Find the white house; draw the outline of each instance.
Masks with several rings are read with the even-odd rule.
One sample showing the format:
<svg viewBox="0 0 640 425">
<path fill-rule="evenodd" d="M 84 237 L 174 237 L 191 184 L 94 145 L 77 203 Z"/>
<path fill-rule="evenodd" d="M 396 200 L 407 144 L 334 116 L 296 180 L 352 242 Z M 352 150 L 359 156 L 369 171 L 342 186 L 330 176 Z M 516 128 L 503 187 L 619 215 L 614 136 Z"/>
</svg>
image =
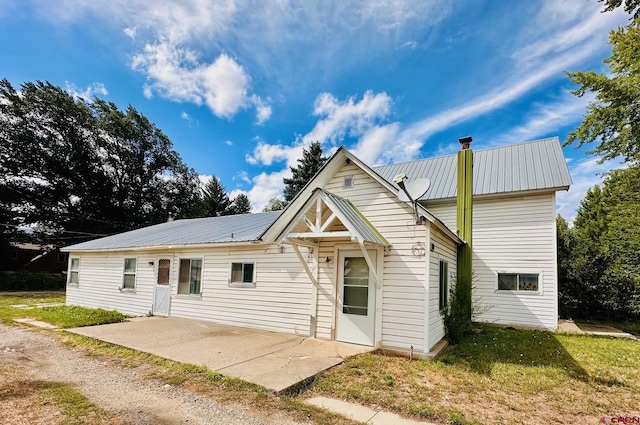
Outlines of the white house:
<svg viewBox="0 0 640 425">
<path fill-rule="evenodd" d="M 67 304 L 116 309 L 127 314 L 173 316 L 343 341 L 389 349 L 427 353 L 445 336 L 439 311 L 446 299 L 456 265 L 458 245 L 466 243 L 456 233 L 456 155 L 371 168 L 341 147 L 284 211 L 278 212 L 172 221 L 67 247 L 70 259 L 68 273 Z M 474 302 L 491 306 L 478 319 L 487 322 L 554 329 L 557 324 L 556 210 L 555 191 L 567 190 L 572 181 L 557 137 L 532 142 L 473 152 L 473 238 Z M 428 179 L 431 183 L 426 193 L 415 193 L 416 203 L 405 201 L 393 178 L 404 173 L 414 193 Z"/>
</svg>

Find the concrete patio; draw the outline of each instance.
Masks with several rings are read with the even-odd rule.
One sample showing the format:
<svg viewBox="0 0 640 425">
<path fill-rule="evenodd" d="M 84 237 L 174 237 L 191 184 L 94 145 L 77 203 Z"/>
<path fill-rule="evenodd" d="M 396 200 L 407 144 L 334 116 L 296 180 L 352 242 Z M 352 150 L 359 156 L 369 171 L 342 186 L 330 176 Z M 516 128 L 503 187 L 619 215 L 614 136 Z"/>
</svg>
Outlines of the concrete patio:
<svg viewBox="0 0 640 425">
<path fill-rule="evenodd" d="M 277 392 L 283 391 L 329 368 L 339 364 L 347 357 L 374 350 L 370 347 L 306 337 L 177 318 L 143 317 L 128 320 L 121 323 L 69 329 L 66 331 L 148 353 L 179 362 L 200 365 L 221 373 L 263 386 Z"/>
</svg>

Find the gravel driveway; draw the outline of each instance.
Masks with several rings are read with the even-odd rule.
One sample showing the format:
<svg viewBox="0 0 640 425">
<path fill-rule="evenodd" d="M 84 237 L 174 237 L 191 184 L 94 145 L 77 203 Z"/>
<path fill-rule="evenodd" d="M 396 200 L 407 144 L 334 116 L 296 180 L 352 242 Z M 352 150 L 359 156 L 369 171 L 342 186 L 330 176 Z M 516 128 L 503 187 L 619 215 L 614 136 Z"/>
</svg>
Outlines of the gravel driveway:
<svg viewBox="0 0 640 425">
<path fill-rule="evenodd" d="M 295 425 L 299 423 L 284 419 L 262 418 L 256 413 L 242 406 L 221 404 L 200 395 L 139 376 L 135 368 L 129 369 L 116 367 L 106 362 L 90 358 L 71 348 L 65 346 L 45 331 L 0 325 L 0 362 L 7 364 L 14 364 L 24 370 L 29 378 L 55 382 L 62 382 L 72 385 L 97 405 L 131 424 L 205 424 L 246 425 L 256 424 Z"/>
</svg>

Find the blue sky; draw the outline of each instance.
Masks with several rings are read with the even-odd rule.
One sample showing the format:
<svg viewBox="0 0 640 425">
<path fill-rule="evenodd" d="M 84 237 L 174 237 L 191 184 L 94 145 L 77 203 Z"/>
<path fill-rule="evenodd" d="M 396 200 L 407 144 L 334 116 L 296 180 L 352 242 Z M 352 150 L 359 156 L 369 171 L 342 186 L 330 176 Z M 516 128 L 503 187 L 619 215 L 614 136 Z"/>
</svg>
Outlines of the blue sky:
<svg viewBox="0 0 640 425">
<path fill-rule="evenodd" d="M 241 191 L 247 193 L 256 212 L 282 191 L 282 180 L 308 143 L 318 139 L 328 155 L 343 144 L 371 166 L 457 152 L 459 136 L 473 135 L 475 150 L 558 135 L 563 142 L 567 133 L 579 124 L 591 97 L 577 98 L 569 93 L 573 87 L 563 72 L 590 69 L 605 71 L 602 60 L 610 54 L 608 31 L 629 22 L 623 11 L 601 14 L 602 5 L 592 0 L 505 1 L 483 0 L 255 1 L 164 0 L 160 1 L 109 0 L 4 0 L 0 6 L 0 48 L 3 54 L 0 76 L 8 78 L 17 88 L 24 81 L 47 80 L 83 97 L 98 95 L 124 108 L 131 103 L 167 134 L 186 163 L 203 176 L 217 175 L 233 197 Z M 558 194 L 558 211 L 570 219 L 587 188 L 601 181 L 599 174 L 618 164 L 598 164 L 598 159 L 570 146 L 564 149 L 575 184 L 569 192 Z"/>
</svg>

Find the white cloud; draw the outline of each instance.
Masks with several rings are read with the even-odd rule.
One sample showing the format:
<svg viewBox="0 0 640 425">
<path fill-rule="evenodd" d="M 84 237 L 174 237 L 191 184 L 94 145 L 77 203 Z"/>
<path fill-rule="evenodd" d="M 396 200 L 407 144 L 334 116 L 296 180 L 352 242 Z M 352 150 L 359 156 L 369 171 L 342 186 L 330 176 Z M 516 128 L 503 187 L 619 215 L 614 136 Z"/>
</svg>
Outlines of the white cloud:
<svg viewBox="0 0 640 425">
<path fill-rule="evenodd" d="M 254 186 L 246 193 L 251 203 L 252 208 L 252 212 L 261 212 L 267 204 L 269 200 L 275 197 L 281 197 L 284 187 L 283 178 L 292 176 L 290 171 L 288 168 L 272 173 L 261 173 L 252 179 Z"/>
<path fill-rule="evenodd" d="M 230 118 L 239 110 L 247 107 L 249 103 L 247 92 L 250 79 L 241 65 L 225 54 L 220 55 L 210 64 L 201 64 L 196 53 L 189 49 L 173 45 L 167 42 L 162 42 L 155 44 L 147 44 L 143 52 L 134 56 L 132 63 L 133 68 L 147 75 L 148 81 L 144 94 L 149 98 L 154 92 L 173 101 L 192 102 L 198 105 L 205 103 L 215 115 L 219 117 Z"/>
<path fill-rule="evenodd" d="M 556 202 L 557 204 L 557 213 L 561 215 L 571 224 L 574 220 L 576 215 L 576 211 L 585 195 L 588 189 L 597 184 L 601 185 L 603 178 L 603 174 L 617 168 L 624 168 L 628 166 L 620 162 L 610 161 L 599 163 L 600 157 L 592 157 L 578 161 L 571 161 L 568 163 L 573 183 L 568 191 L 564 192 L 557 192 Z"/>
<path fill-rule="evenodd" d="M 85 101 L 89 102 L 93 101 L 93 98 L 98 95 L 103 96 L 109 95 L 106 88 L 103 83 L 97 82 L 92 83 L 83 90 L 79 88 L 73 83 L 65 82 L 66 90 L 69 94 L 75 98 L 79 98 Z"/>
<path fill-rule="evenodd" d="M 256 124 L 261 125 L 268 120 L 269 120 L 272 114 L 272 107 L 261 99 L 259 96 L 253 95 L 251 99 L 256 108 Z"/>
<path fill-rule="evenodd" d="M 225 143 L 226 145 L 231 146 L 233 145 L 233 142 L 230 140 L 226 140 Z"/>
<path fill-rule="evenodd" d="M 582 97 L 573 96 L 569 91 L 565 91 L 555 100 L 548 103 L 540 103 L 534 106 L 533 110 L 525 117 L 526 121 L 522 124 L 511 129 L 505 133 L 491 137 L 491 145 L 501 145 L 511 143 L 538 139 L 556 131 L 557 129 L 580 120 L 584 113 L 589 102 L 593 100 L 595 96 L 589 93 Z"/>
<path fill-rule="evenodd" d="M 247 172 L 243 170 L 241 171 L 239 171 L 233 178 L 233 180 L 239 180 L 245 183 L 249 184 L 251 183 L 251 179 L 249 177 Z"/>
<path fill-rule="evenodd" d="M 302 156 L 304 146 L 301 143 L 290 146 L 279 144 L 270 144 L 258 138 L 257 141 L 258 142 L 252 154 L 246 154 L 246 161 L 253 165 L 260 164 L 268 166 L 272 165 L 275 162 L 286 161 L 288 165 L 292 166 L 296 164 L 298 158 Z"/>
<path fill-rule="evenodd" d="M 124 28 L 123 31 L 125 35 L 134 40 L 135 40 L 135 37 L 137 28 L 135 27 L 127 27 L 129 28 Z"/>
</svg>

